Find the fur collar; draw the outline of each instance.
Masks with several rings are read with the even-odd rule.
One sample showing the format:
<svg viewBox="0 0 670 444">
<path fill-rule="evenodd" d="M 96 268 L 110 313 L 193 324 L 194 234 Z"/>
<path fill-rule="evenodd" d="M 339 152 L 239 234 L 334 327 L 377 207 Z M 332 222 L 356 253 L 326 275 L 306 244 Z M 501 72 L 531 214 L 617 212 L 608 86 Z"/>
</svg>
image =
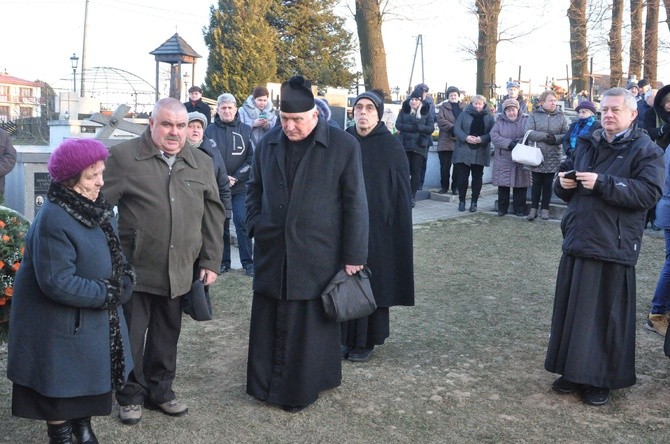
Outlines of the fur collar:
<svg viewBox="0 0 670 444">
<path fill-rule="evenodd" d="M 89 228 L 101 226 L 104 222 L 109 222 L 113 215 L 112 210 L 100 194 L 95 202 L 90 200 L 76 192 L 63 186 L 61 183 L 53 181 L 50 186 L 47 196 L 48 200 L 62 208 L 74 218 Z"/>
</svg>

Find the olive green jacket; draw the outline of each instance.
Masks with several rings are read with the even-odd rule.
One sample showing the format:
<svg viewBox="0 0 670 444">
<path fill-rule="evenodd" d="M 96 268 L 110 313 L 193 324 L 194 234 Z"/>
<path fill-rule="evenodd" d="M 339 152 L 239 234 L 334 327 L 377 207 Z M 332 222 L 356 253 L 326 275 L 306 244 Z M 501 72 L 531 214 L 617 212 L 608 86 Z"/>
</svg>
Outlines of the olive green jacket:
<svg viewBox="0 0 670 444">
<path fill-rule="evenodd" d="M 200 267 L 215 271 L 220 269 L 223 246 L 223 226 L 225 215 L 220 199 L 211 159 L 207 154 L 198 150 L 183 149 L 178 155 L 171 169 L 153 142 L 148 128 L 140 137 L 122 143 L 111 148 L 104 175 L 105 184 L 102 191 L 109 204 L 118 206 L 119 218 L 119 233 L 122 247 L 128 260 L 136 270 L 137 278 L 136 291 L 172 297 L 178 297 L 188 292 L 192 284 L 194 263 L 198 258 Z"/>
</svg>

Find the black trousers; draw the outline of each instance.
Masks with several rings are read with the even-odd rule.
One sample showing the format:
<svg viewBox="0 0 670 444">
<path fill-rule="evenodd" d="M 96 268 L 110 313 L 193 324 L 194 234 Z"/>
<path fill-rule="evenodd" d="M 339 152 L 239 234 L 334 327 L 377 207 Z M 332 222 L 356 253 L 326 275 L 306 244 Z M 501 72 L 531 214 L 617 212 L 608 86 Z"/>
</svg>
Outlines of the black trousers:
<svg viewBox="0 0 670 444">
<path fill-rule="evenodd" d="M 452 163 L 453 151 L 439 151 L 438 154 L 440 165 L 441 188 L 444 190 L 448 190 L 450 189 L 453 191 L 457 190 L 456 177 L 454 170 L 454 177 L 450 177 L 450 172 L 452 167 Z M 451 180 L 451 187 L 450 184 L 450 178 Z"/>
<path fill-rule="evenodd" d="M 517 214 L 525 212 L 527 189 L 526 187 L 513 187 L 513 212 Z M 510 187 L 498 187 L 498 210 L 507 213 L 509 208 L 510 198 Z"/>
<path fill-rule="evenodd" d="M 173 400 L 176 396 L 172 389 L 172 385 L 176 372 L 177 345 L 180 333 L 182 316 L 181 297 L 173 298 L 141 292 L 134 292 L 132 298 L 123 308 L 128 327 L 134 367 L 125 386 L 115 394 L 119 405 L 142 405 L 146 398 L 157 405 Z"/>
<path fill-rule="evenodd" d="M 458 182 L 459 201 L 463 203 L 466 199 L 466 196 L 470 174 L 472 174 L 472 201 L 476 202 L 480 194 L 482 187 L 484 165 L 467 165 L 463 163 L 456 163 L 454 167 Z"/>
<path fill-rule="evenodd" d="M 549 210 L 551 195 L 552 197 L 552 187 L 555 173 L 542 173 L 532 172 L 532 182 L 533 180 L 531 195 L 532 199 L 531 204 L 531 208 L 538 209 L 541 201 L 541 209 Z"/>
<path fill-rule="evenodd" d="M 423 166 L 424 158 L 423 156 L 415 152 L 409 151 L 405 151 L 408 159 L 410 171 L 410 184 L 411 188 L 412 198 L 415 198 L 416 192 L 420 188 L 421 184 L 421 171 Z"/>
</svg>

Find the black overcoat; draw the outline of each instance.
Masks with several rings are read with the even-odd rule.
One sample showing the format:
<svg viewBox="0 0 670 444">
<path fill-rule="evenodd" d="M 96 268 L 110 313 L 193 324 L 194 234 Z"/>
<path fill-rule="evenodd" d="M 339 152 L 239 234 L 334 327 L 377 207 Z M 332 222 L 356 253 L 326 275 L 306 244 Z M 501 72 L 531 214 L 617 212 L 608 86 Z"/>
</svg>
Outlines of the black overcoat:
<svg viewBox="0 0 670 444">
<path fill-rule="evenodd" d="M 400 305 L 413 306 L 414 304 L 413 241 L 410 178 L 408 162 L 403 146 L 397 138 L 393 136 L 381 121 L 366 138 L 359 136 L 353 126 L 346 130 L 357 138 L 361 147 L 363 171 L 368 204 L 370 230 L 368 246 L 368 264 L 372 272 L 371 283 L 377 305 L 381 307 Z"/>
<path fill-rule="evenodd" d="M 359 145 L 355 138 L 343 131 L 329 125 L 320 118 L 314 131 L 313 144 L 309 146 L 298 167 L 290 195 L 286 178 L 285 161 L 288 140 L 280 127 L 275 127 L 260 141 L 255 153 L 246 197 L 247 217 L 247 233 L 254 238 L 254 292 L 276 299 L 281 299 L 284 276 L 288 300 L 305 300 L 318 298 L 337 271 L 345 265 L 361 265 L 366 263 L 368 239 L 368 211 Z"/>
</svg>

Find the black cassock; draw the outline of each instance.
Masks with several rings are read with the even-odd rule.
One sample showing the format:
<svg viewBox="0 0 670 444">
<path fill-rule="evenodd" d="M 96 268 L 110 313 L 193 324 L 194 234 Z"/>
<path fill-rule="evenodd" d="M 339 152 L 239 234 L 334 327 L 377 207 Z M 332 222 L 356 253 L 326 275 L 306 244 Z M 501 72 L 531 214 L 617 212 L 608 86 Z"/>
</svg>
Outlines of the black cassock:
<svg viewBox="0 0 670 444">
<path fill-rule="evenodd" d="M 410 306 L 414 305 L 413 241 L 412 233 L 411 194 L 409 167 L 404 148 L 398 139 L 392 135 L 383 123 L 379 123 L 367 137 L 360 137 L 353 126 L 347 130 L 358 139 L 361 149 L 363 170 L 369 213 L 369 222 L 368 265 L 372 272 L 371 283 L 378 309 L 368 317 L 342 323 L 342 344 L 352 347 L 367 347 L 382 344 L 389 335 L 389 307 L 399 305 Z"/>
</svg>

